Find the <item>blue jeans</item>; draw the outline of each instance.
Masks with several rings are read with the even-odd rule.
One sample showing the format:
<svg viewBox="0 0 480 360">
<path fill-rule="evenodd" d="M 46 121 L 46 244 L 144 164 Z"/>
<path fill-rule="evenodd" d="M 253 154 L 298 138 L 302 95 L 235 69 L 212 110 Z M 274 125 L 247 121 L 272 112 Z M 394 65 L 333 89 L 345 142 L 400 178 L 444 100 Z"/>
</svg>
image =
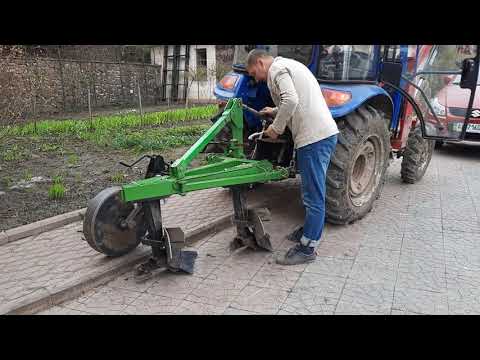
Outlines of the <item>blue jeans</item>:
<svg viewBox="0 0 480 360">
<path fill-rule="evenodd" d="M 316 248 L 318 246 L 324 226 L 325 216 L 326 180 L 326 174 L 330 161 L 331 156 L 335 151 L 337 140 L 337 134 L 297 149 L 297 162 L 302 184 L 302 197 L 306 212 L 306 216 L 301 241 L 302 245 Z"/>
</svg>

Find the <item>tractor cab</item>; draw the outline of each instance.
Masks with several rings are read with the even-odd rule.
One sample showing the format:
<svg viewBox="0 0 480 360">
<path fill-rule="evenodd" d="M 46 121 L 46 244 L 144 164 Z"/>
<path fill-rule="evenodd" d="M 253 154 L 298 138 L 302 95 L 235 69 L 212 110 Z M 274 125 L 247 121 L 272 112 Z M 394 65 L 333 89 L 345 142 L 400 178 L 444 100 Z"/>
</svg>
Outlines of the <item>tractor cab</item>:
<svg viewBox="0 0 480 360">
<path fill-rule="evenodd" d="M 265 83 L 258 83 L 246 73 L 245 61 L 249 51 L 256 47 L 265 49 L 275 57 L 280 56 L 294 59 L 306 65 L 318 79 L 324 96 L 334 118 L 345 116 L 366 101 L 378 96 L 388 97 L 387 92 L 376 85 L 380 68 L 380 46 L 374 45 L 236 45 L 232 70 L 217 84 L 214 93 L 220 104 L 224 105 L 231 97 L 239 97 L 247 105 L 257 111 L 266 106 L 274 106 L 267 87 Z M 261 119 L 250 113 L 245 113 L 246 127 L 256 132 L 261 126 Z"/>
<path fill-rule="evenodd" d="M 477 129 L 478 120 L 474 117 L 480 106 L 478 95 L 476 95 L 478 83 L 478 67 L 479 57 L 477 45 L 430 45 L 424 61 L 418 65 L 414 73 L 405 75 L 410 90 L 409 94 L 413 97 L 423 118 L 421 122 L 424 137 L 435 140 L 460 141 L 466 139 L 472 134 L 480 133 L 480 128 Z M 419 120 L 414 110 L 412 114 L 414 121 Z"/>
</svg>

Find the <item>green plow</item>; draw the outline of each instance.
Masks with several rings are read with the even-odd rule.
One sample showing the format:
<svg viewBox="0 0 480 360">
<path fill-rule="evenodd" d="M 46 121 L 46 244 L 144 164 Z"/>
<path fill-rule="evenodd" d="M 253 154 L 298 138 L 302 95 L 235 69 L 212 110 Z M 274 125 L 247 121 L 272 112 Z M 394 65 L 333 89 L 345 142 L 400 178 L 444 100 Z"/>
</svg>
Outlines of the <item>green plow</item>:
<svg viewBox="0 0 480 360">
<path fill-rule="evenodd" d="M 175 194 L 182 195 L 194 191 L 212 188 L 227 187 L 231 190 L 234 212 L 233 222 L 237 230 L 237 234 L 230 245 L 231 250 L 247 247 L 272 251 L 269 235 L 265 233 L 261 219 L 255 210 L 248 209 L 245 192 L 250 184 L 288 179 L 291 168 L 275 166 L 267 160 L 248 160 L 244 154 L 243 133 L 243 107 L 240 99 L 231 99 L 218 119 L 183 156 L 170 165 L 166 164 L 162 156 L 148 156 L 150 160 L 145 178 L 122 186 L 104 189 L 94 198 L 89 201 L 83 226 L 83 231 L 87 242 L 93 249 L 112 257 L 120 256 L 132 251 L 141 243 L 152 247 L 152 255 L 148 261 L 136 268 L 135 275 L 138 281 L 151 277 L 156 271 L 165 270 L 193 273 L 196 252 L 182 250 L 185 243 L 183 231 L 179 228 L 168 228 L 163 226 L 161 212 L 161 200 Z M 209 154 L 206 159 L 207 164 L 194 168 L 189 168 L 191 163 L 215 138 L 225 127 L 229 127 L 232 135 L 227 144 L 224 154 Z M 131 167 L 146 156 L 131 165 L 121 164 Z"/>
</svg>

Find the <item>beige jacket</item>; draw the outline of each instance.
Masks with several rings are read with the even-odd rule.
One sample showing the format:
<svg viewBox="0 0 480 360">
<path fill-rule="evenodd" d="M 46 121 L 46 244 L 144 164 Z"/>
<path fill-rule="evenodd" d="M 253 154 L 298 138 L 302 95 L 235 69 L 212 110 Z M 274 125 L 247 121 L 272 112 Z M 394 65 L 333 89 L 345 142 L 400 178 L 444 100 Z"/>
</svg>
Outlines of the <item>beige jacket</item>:
<svg viewBox="0 0 480 360">
<path fill-rule="evenodd" d="M 332 136 L 339 132 L 336 124 L 326 103 L 317 80 L 308 68 L 300 62 L 294 60 L 281 57 L 276 57 L 269 70 L 267 78 L 267 84 L 276 107 L 276 115 L 272 125 L 274 131 L 278 134 L 282 134 L 287 125 L 292 132 L 295 148 L 299 148 Z"/>
</svg>

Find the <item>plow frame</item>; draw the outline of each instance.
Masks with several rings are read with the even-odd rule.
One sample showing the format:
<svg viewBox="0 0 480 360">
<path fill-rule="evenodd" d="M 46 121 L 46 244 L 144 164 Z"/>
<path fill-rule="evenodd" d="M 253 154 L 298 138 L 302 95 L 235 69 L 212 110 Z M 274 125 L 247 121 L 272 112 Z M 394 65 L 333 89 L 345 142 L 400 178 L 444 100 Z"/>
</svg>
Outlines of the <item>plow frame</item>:
<svg viewBox="0 0 480 360">
<path fill-rule="evenodd" d="M 243 112 L 241 99 L 236 98 L 229 100 L 221 116 L 197 141 L 186 153 L 169 167 L 169 175 L 159 175 L 127 184 L 122 186 L 120 195 L 123 202 L 131 202 L 148 201 L 167 197 L 175 194 L 184 195 L 188 192 L 212 188 L 233 186 L 282 180 L 288 178 L 290 169 L 283 167 L 276 167 L 267 160 L 247 160 L 243 150 Z M 210 154 L 206 157 L 207 165 L 189 169 L 191 163 L 219 133 L 226 126 L 230 126 L 232 136 L 224 155 Z"/>
</svg>

